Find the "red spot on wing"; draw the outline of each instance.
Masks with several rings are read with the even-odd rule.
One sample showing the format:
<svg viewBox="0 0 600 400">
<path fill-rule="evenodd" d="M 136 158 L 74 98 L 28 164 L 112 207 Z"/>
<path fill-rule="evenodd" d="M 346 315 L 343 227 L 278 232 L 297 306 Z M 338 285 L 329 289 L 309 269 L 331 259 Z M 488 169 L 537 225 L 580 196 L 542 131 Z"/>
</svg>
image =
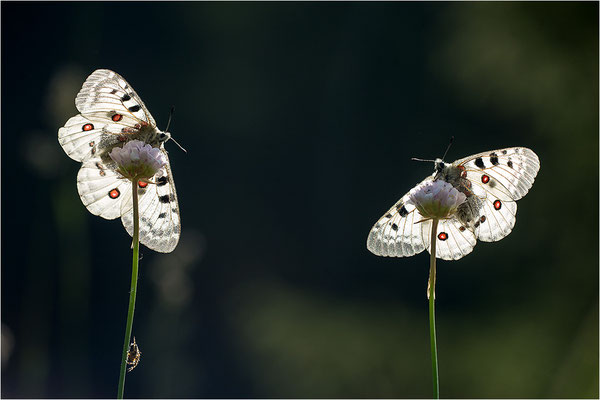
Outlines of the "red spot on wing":
<svg viewBox="0 0 600 400">
<path fill-rule="evenodd" d="M 496 210 L 500 210 L 502 206 L 502 204 L 500 200 L 495 200 L 497 201 L 494 201 L 493 205 Z"/>
<path fill-rule="evenodd" d="M 486 184 L 488 183 L 490 179 L 488 175 L 482 175 L 481 179 L 482 183 Z"/>
<path fill-rule="evenodd" d="M 122 115 L 117 113 L 112 116 L 112 120 L 115 122 L 117 122 L 121 121 L 123 117 Z"/>
<path fill-rule="evenodd" d="M 143 181 L 138 181 L 138 184 L 139 188 L 146 188 L 148 185 L 148 183 Z"/>
<path fill-rule="evenodd" d="M 448 239 L 448 237 L 447 233 L 443 232 L 440 232 L 437 237 L 438 237 L 439 240 L 444 241 Z"/>
<path fill-rule="evenodd" d="M 115 199 L 119 197 L 120 195 L 120 191 L 116 188 L 115 188 L 108 192 L 110 193 L 108 194 L 110 198 Z"/>
<path fill-rule="evenodd" d="M 94 128 L 93 124 L 89 123 L 82 126 L 82 128 L 83 131 L 89 131 L 94 129 Z"/>
<path fill-rule="evenodd" d="M 95 141 L 91 141 L 89 144 L 90 147 L 93 147 L 95 145 Z"/>
</svg>

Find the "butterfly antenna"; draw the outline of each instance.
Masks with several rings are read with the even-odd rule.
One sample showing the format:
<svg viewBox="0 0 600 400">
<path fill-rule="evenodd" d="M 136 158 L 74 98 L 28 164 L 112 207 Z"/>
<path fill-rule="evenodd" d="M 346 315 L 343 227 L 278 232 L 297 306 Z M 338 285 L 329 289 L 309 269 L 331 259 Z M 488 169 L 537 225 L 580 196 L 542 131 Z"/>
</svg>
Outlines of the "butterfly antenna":
<svg viewBox="0 0 600 400">
<path fill-rule="evenodd" d="M 165 132 L 169 132 L 168 131 L 171 121 L 175 108 L 174 106 L 171 106 L 169 117 L 166 129 L 165 128 Z"/>
<path fill-rule="evenodd" d="M 173 137 L 169 138 L 183 151 L 186 153 L 187 153 L 187 150 L 180 145 Z"/>
<path fill-rule="evenodd" d="M 169 117 L 166 129 L 165 128 L 165 132 L 168 132 L 169 127 L 174 113 L 175 107 L 173 106 L 171 106 Z M 171 140 L 183 151 L 187 154 L 187 150 L 184 148 L 171 136 L 170 139 Z"/>
<path fill-rule="evenodd" d="M 442 160 L 444 160 L 453 142 L 454 138 L 454 137 L 453 135 L 450 139 L 450 141 L 444 154 L 442 158 Z"/>
<path fill-rule="evenodd" d="M 412 158 L 410 159 L 416 161 L 431 162 L 435 162 L 435 160 L 429 160 L 417 158 Z"/>
</svg>

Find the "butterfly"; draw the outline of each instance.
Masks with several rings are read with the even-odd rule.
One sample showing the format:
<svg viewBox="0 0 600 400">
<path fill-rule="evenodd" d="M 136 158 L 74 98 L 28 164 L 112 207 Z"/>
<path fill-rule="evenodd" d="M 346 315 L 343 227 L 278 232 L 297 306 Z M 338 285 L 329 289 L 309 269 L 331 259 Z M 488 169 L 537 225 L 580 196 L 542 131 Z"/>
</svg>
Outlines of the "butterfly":
<svg viewBox="0 0 600 400">
<path fill-rule="evenodd" d="M 58 140 L 66 154 L 71 158 L 82 163 L 77 176 L 77 184 L 78 192 L 83 203 L 92 214 L 111 220 L 120 217 L 128 235 L 133 236 L 133 208 L 131 190 L 131 182 L 123 178 L 116 170 L 116 164 L 108 155 L 114 147 L 121 147 L 130 140 L 140 140 L 160 150 L 168 163 L 155 174 L 150 183 L 140 181 L 137 188 L 139 203 L 140 231 L 140 242 L 152 250 L 167 253 L 173 251 L 178 243 L 181 229 L 179 207 L 173 177 L 164 143 L 172 137 L 169 132 L 159 130 L 154 119 L 140 98 L 130 85 L 118 73 L 105 69 L 100 69 L 93 72 L 85 81 L 75 100 L 75 104 L 80 114 L 70 118 L 58 132 Z"/>
<path fill-rule="evenodd" d="M 531 150 L 523 147 L 513 147 L 481 153 L 457 160 L 451 164 L 447 164 L 441 159 L 435 159 L 435 172 L 421 183 L 440 180 L 450 184 L 466 196 L 466 201 L 459 206 L 457 212 L 446 219 L 440 219 L 436 235 L 436 256 L 441 259 L 452 260 L 460 259 L 472 251 L 477 239 L 488 242 L 498 241 L 510 233 L 516 221 L 516 201 L 524 197 L 532 186 L 540 167 L 539 157 Z M 409 199 L 408 192 L 375 224 L 368 235 L 367 248 L 373 253 L 380 256 L 407 257 L 419 253 L 426 249 L 430 252 L 432 221 L 423 217 Z"/>
</svg>

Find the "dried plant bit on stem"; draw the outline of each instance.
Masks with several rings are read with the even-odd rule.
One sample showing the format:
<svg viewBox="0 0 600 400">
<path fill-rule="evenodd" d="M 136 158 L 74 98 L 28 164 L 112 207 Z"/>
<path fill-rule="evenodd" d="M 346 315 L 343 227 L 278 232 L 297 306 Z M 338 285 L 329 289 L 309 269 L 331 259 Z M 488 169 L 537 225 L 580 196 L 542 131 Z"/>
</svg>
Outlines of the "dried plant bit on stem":
<svg viewBox="0 0 600 400">
<path fill-rule="evenodd" d="M 141 359 L 141 354 L 142 354 L 136 342 L 136 340 L 134 336 L 133 341 L 130 345 L 129 350 L 127 356 L 127 364 L 131 366 L 127 368 L 127 372 L 131 372 L 134 368 L 136 368 L 139 363 Z"/>
</svg>

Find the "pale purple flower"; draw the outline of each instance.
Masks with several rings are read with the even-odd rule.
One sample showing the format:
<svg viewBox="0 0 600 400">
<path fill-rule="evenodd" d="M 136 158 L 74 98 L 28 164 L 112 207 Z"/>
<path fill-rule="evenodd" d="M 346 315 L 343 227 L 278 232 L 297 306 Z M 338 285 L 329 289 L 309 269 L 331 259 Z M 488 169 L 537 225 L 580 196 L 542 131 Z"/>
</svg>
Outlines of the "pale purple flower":
<svg viewBox="0 0 600 400">
<path fill-rule="evenodd" d="M 410 202 L 415 205 L 419 212 L 427 219 L 443 219 L 448 218 L 454 214 L 458 208 L 466 199 L 466 195 L 460 192 L 449 183 L 438 180 L 436 181 L 427 181 L 413 188 L 408 194 Z"/>
<path fill-rule="evenodd" d="M 144 180 L 152 178 L 162 167 L 166 165 L 166 160 L 159 148 L 155 148 L 150 145 L 138 140 L 133 140 L 126 143 L 122 148 L 116 147 L 108 154 L 117 164 L 117 171 L 126 178 L 133 181 Z"/>
</svg>

